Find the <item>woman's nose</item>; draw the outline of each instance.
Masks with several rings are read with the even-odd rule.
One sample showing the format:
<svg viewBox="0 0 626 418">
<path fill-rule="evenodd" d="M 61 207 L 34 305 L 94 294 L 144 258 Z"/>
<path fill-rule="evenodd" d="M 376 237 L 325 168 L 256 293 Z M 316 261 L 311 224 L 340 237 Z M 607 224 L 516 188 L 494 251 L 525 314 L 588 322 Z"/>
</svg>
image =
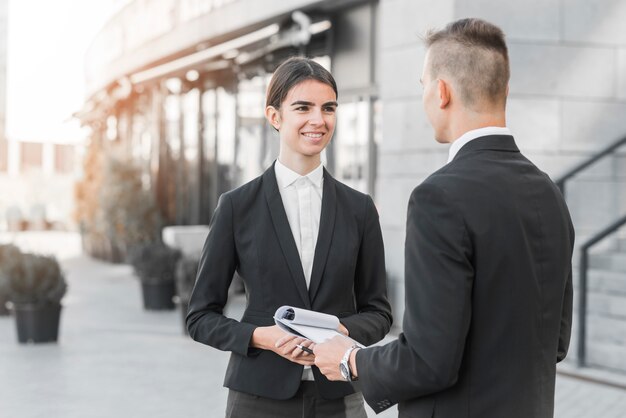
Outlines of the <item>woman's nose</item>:
<svg viewBox="0 0 626 418">
<path fill-rule="evenodd" d="M 324 123 L 324 119 L 321 110 L 313 110 L 315 111 L 311 112 L 310 117 L 308 122 L 312 125 L 316 126 L 323 125 Z"/>
</svg>

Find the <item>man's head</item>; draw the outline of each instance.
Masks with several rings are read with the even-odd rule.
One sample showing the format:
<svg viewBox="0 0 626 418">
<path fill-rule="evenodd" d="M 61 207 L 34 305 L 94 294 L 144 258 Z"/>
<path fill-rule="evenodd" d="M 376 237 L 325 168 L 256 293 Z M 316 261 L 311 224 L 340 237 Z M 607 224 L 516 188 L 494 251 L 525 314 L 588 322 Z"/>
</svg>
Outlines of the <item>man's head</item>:
<svg viewBox="0 0 626 418">
<path fill-rule="evenodd" d="M 422 78 L 424 86 L 424 102 L 426 110 L 436 131 L 443 115 L 437 115 L 437 109 L 442 109 L 450 105 L 461 107 L 464 111 L 479 114 L 498 112 L 504 112 L 508 90 L 508 84 L 510 72 L 509 67 L 508 51 L 502 30 L 495 25 L 479 19 L 462 19 L 451 23 L 441 30 L 428 32 L 425 41 L 427 52 Z M 431 93 L 430 103 L 426 93 Z"/>
</svg>

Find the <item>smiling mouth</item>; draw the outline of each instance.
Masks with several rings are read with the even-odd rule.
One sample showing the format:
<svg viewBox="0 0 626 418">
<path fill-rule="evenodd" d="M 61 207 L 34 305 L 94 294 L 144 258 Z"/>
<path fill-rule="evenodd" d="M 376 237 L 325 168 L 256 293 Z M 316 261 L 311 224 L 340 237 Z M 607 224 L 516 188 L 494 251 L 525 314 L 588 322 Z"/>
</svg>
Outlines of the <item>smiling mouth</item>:
<svg viewBox="0 0 626 418">
<path fill-rule="evenodd" d="M 325 134 L 321 133 L 302 133 L 302 135 L 308 138 L 315 139 L 320 139 Z"/>
</svg>

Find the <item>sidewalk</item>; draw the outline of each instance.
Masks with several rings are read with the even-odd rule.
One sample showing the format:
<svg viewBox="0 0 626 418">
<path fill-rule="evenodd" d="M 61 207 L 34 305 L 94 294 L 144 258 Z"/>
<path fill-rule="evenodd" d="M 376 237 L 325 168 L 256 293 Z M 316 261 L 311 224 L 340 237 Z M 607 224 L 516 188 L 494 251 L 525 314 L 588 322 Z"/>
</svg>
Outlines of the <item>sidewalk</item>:
<svg viewBox="0 0 626 418">
<path fill-rule="evenodd" d="M 17 345 L 13 318 L 0 317 L 0 417 L 22 418 L 161 417 L 210 418 L 223 416 L 227 391 L 221 386 L 229 355 L 194 342 L 182 334 L 182 320 L 179 311 L 157 313 L 143 311 L 139 285 L 129 266 L 112 265 L 69 253 L 66 247 L 62 262 L 69 282 L 69 289 L 64 301 L 59 344 Z M 626 409 L 626 391 L 559 375 L 557 379 L 556 418 L 622 418 Z M 246 300 L 240 295 L 229 304 L 226 313 L 234 318 L 241 315 Z M 377 416 L 383 418 L 396 417 L 395 407 Z M 369 409 L 368 416 L 376 416 Z"/>
</svg>

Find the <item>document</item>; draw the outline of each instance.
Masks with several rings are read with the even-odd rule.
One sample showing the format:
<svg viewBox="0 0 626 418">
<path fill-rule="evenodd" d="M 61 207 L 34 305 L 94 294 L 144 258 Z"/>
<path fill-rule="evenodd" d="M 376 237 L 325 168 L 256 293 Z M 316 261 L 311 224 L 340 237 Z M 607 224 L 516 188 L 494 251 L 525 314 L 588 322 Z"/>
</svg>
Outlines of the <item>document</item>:
<svg viewBox="0 0 626 418">
<path fill-rule="evenodd" d="M 340 323 L 336 316 L 295 307 L 287 306 L 282 306 L 275 311 L 274 319 L 276 324 L 285 331 L 294 335 L 306 338 L 316 343 L 321 343 L 338 335 L 347 338 L 346 336 L 338 331 Z M 351 339 L 360 347 L 364 348 L 363 345 Z"/>
</svg>

